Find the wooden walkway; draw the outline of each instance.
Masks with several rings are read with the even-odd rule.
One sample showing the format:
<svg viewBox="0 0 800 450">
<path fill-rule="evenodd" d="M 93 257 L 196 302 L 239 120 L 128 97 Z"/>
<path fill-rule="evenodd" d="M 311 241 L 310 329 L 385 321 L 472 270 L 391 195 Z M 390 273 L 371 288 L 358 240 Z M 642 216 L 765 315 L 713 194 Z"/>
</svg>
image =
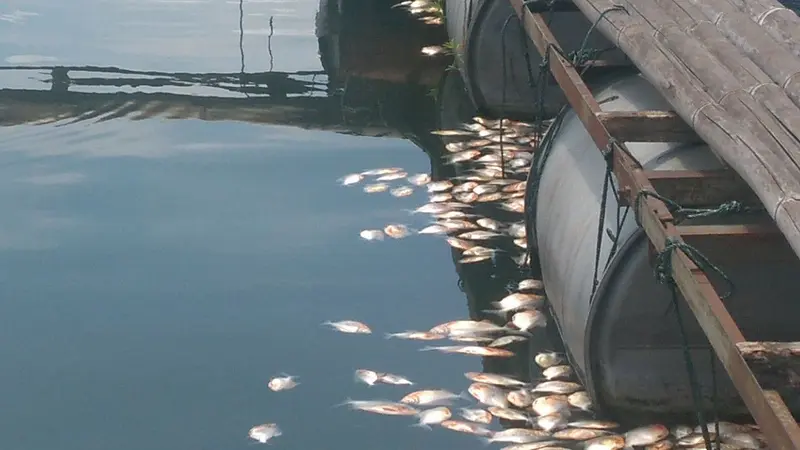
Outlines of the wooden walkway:
<svg viewBox="0 0 800 450">
<path fill-rule="evenodd" d="M 777 241 L 800 255 L 800 32 L 800 17 L 773 0 L 509 0 L 541 55 L 549 62 L 549 69 L 599 149 L 612 152 L 613 169 L 623 198 L 629 205 L 640 204 L 639 219 L 656 252 L 671 251 L 671 275 L 743 399 L 768 440 L 771 449 L 800 449 L 800 429 L 776 389 L 754 373 L 762 362 L 800 356 L 799 343 L 748 343 L 704 271 L 675 243 L 712 241 L 720 245 L 756 252 L 765 241 Z M 600 107 L 569 60 L 551 48 L 559 48 L 543 14 L 555 7 L 559 10 L 579 9 L 608 40 L 624 51 L 641 72 L 671 104 L 674 111 L 606 113 Z M 694 140 L 699 137 L 707 143 L 728 169 L 714 172 L 673 171 L 656 173 L 645 170 L 627 154 L 624 143 Z M 666 204 L 657 198 L 640 192 L 658 193 L 684 207 L 714 205 L 734 200 L 762 203 L 777 227 L 750 224 L 687 226 L 678 224 Z"/>
</svg>

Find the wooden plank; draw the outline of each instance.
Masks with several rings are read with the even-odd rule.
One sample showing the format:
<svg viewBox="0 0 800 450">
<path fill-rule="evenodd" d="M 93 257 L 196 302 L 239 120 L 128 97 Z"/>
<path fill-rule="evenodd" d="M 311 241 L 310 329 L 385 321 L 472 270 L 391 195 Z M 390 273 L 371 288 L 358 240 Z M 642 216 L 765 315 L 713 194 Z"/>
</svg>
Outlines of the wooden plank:
<svg viewBox="0 0 800 450">
<path fill-rule="evenodd" d="M 800 342 L 742 342 L 736 346 L 764 388 L 777 391 L 785 401 L 796 400 L 800 395 Z"/>
<path fill-rule="evenodd" d="M 737 6 L 741 11 L 747 12 L 754 21 L 769 33 L 774 40 L 791 50 L 796 56 L 800 57 L 800 17 L 795 13 L 774 0 L 728 0 L 733 4 Z"/>
<path fill-rule="evenodd" d="M 788 245 L 783 236 L 773 223 L 752 223 L 748 224 L 712 225 L 678 225 L 676 228 L 686 243 L 696 248 L 704 255 L 713 261 L 719 261 L 724 264 L 747 263 L 751 264 L 766 263 L 797 263 L 797 257 Z"/>
<path fill-rule="evenodd" d="M 611 135 L 621 142 L 686 142 L 701 141 L 692 128 L 685 123 L 682 118 L 673 112 L 665 111 L 643 111 L 621 112 L 601 112 L 596 115 L 608 130 Z"/>
<path fill-rule="evenodd" d="M 738 201 L 749 206 L 760 206 L 761 202 L 746 183 L 734 172 L 730 170 L 702 171 L 677 170 L 673 171 L 644 171 L 645 175 L 650 181 L 658 193 L 685 207 L 715 206 L 732 201 Z"/>
</svg>

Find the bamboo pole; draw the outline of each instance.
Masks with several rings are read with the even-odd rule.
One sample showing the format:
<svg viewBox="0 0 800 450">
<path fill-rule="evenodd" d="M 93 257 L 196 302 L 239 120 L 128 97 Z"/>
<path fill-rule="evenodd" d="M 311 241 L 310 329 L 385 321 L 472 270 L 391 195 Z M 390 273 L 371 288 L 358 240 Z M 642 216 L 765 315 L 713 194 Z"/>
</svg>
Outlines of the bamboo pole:
<svg viewBox="0 0 800 450">
<path fill-rule="evenodd" d="M 740 10 L 747 13 L 755 22 L 766 30 L 771 37 L 794 53 L 796 56 L 800 57 L 800 18 L 796 13 L 791 10 L 786 8 L 775 0 L 729 0 L 730 3 L 734 5 Z"/>
<path fill-rule="evenodd" d="M 721 33 L 771 77 L 777 84 L 783 88 L 796 105 L 800 106 L 800 58 L 769 36 L 764 28 L 753 21 L 726 0 L 676 0 L 683 4 L 690 3 L 703 13 L 718 29 Z"/>
<path fill-rule="evenodd" d="M 573 0 L 577 7 L 592 21 L 597 21 L 599 30 L 613 43 L 623 50 L 686 122 L 692 126 L 717 154 L 743 178 L 759 197 L 785 236 L 796 254 L 800 254 L 800 169 L 787 163 L 776 141 L 764 140 L 764 133 L 753 132 L 756 127 L 763 127 L 761 114 L 751 114 L 748 119 L 737 118 L 713 99 L 695 73 L 704 69 L 713 80 L 720 71 L 708 66 L 708 59 L 703 67 L 687 67 L 653 36 L 654 28 L 634 13 L 613 10 L 616 4 L 609 0 Z M 742 110 L 756 103 L 744 101 L 736 110 Z M 727 81 L 724 72 L 719 82 L 724 86 Z M 606 10 L 611 10 L 599 22 L 600 15 Z"/>
</svg>

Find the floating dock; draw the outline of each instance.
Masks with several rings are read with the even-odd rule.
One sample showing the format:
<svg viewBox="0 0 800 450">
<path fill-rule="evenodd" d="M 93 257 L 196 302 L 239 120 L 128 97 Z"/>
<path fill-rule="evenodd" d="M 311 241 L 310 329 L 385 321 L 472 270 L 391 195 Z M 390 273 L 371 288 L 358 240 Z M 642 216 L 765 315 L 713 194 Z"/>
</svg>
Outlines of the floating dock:
<svg viewBox="0 0 800 450">
<path fill-rule="evenodd" d="M 775 0 L 460 0 L 447 2 L 446 28 L 459 49 L 457 60 L 467 89 L 477 108 L 497 114 L 549 118 L 564 105 L 541 148 L 528 201 L 529 239 L 541 259 L 546 290 L 570 355 L 600 404 L 652 411 L 661 402 L 685 405 L 710 422 L 709 408 L 734 413 L 738 398 L 760 426 L 772 449 L 800 449 L 800 428 L 791 414 L 800 412 L 797 372 L 800 353 L 797 295 L 800 291 L 800 90 L 800 16 Z M 714 350 L 716 360 L 703 359 L 704 345 Z M 570 14 L 572 27 L 553 25 Z M 523 32 L 530 42 L 517 39 Z"/>
</svg>

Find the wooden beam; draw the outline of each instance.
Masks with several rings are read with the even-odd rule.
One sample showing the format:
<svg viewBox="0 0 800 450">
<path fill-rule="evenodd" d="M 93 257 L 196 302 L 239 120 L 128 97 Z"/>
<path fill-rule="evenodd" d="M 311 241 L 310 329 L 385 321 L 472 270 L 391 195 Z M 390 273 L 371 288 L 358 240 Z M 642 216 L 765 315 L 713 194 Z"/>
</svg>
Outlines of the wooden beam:
<svg viewBox="0 0 800 450">
<path fill-rule="evenodd" d="M 797 403 L 800 392 L 800 342 L 743 342 L 736 345 L 740 352 L 765 389 L 772 389 L 778 391 L 785 401 Z"/>
<path fill-rule="evenodd" d="M 792 263 L 796 265 L 798 261 L 796 256 L 780 231 L 772 222 L 762 223 L 719 225 L 678 225 L 676 228 L 686 243 L 696 248 L 705 256 L 714 261 L 718 261 L 723 264 L 748 263 Z"/>
<path fill-rule="evenodd" d="M 597 114 L 598 118 L 618 141 L 627 142 L 702 142 L 691 127 L 686 124 L 681 117 L 673 112 L 665 111 L 647 111 L 615 112 L 601 112 Z"/>
<path fill-rule="evenodd" d="M 683 170 L 661 171 L 651 171 L 645 170 L 644 173 L 658 193 L 685 207 L 715 206 L 732 201 L 738 201 L 749 206 L 760 206 L 761 202 L 746 183 L 733 170 L 699 171 Z"/>
</svg>

